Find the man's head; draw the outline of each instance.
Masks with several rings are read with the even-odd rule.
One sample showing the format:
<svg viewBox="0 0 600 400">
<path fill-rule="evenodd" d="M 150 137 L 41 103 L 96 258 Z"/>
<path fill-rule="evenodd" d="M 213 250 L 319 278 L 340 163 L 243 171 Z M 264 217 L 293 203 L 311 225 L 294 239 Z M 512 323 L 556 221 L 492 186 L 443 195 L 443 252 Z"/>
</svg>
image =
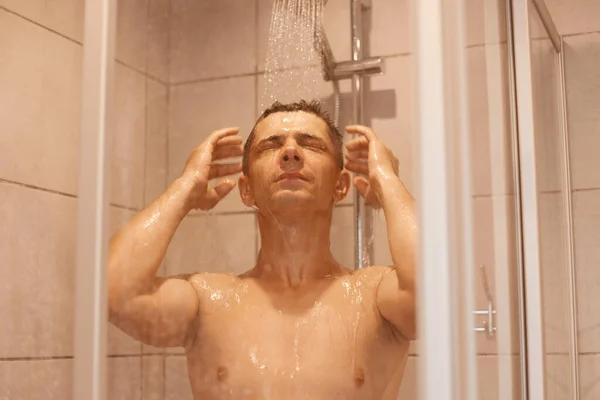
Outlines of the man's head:
<svg viewBox="0 0 600 400">
<path fill-rule="evenodd" d="M 343 168 L 343 138 L 327 114 L 316 101 L 308 102 L 304 100 L 296 103 L 284 104 L 277 102 L 263 112 L 251 132 L 244 147 L 243 166 L 243 175 L 240 179 L 239 186 L 243 201 L 247 206 L 267 207 L 272 210 L 286 205 L 315 207 L 325 209 L 344 197 L 349 187 L 349 175 Z"/>
<path fill-rule="evenodd" d="M 273 103 L 270 107 L 265 110 L 256 122 L 244 146 L 243 165 L 243 171 L 244 175 L 248 175 L 250 162 L 250 150 L 255 138 L 258 125 L 264 120 L 273 114 L 278 113 L 285 113 L 302 112 L 311 114 L 319 118 L 326 124 L 328 133 L 335 150 L 335 154 L 341 171 L 344 167 L 343 154 L 343 138 L 336 126 L 334 124 L 327 112 L 322 109 L 321 103 L 315 100 L 309 102 L 302 100 L 298 102 L 284 104 L 277 102 Z"/>
</svg>

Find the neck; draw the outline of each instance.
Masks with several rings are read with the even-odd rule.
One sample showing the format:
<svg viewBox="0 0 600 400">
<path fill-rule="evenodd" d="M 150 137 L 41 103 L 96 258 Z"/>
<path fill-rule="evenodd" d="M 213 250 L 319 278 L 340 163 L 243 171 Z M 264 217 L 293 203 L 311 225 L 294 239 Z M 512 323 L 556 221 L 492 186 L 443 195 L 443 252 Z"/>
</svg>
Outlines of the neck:
<svg viewBox="0 0 600 400">
<path fill-rule="evenodd" d="M 283 286 L 294 287 L 300 286 L 307 281 L 335 276 L 345 273 L 344 269 L 335 261 L 330 251 L 330 230 L 332 209 L 324 212 L 308 213 L 304 212 L 300 215 L 292 216 L 285 216 L 261 213 L 257 214 L 261 239 L 261 247 L 254 273 L 257 277 L 277 282 Z"/>
</svg>

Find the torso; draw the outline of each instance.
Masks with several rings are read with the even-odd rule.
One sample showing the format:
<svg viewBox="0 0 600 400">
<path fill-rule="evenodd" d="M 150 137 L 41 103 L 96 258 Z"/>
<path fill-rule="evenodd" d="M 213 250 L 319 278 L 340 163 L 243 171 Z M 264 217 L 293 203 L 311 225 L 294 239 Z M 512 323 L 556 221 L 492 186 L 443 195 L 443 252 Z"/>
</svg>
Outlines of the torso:
<svg viewBox="0 0 600 400">
<path fill-rule="evenodd" d="M 377 287 L 382 275 L 387 269 L 373 267 L 315 284 L 310 290 L 271 290 L 255 278 L 210 274 L 199 274 L 191 278 L 200 299 L 200 312 L 195 328 L 195 335 L 186 350 L 192 390 L 196 399 L 312 399 L 396 399 L 408 352 L 409 341 L 405 340 L 381 317 L 376 304 Z"/>
</svg>

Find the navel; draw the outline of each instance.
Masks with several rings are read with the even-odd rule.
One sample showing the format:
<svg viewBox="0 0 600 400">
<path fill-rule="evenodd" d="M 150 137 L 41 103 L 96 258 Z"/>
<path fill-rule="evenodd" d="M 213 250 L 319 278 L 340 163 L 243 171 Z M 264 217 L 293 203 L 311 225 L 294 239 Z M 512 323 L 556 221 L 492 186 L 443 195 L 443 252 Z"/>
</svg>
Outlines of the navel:
<svg viewBox="0 0 600 400">
<path fill-rule="evenodd" d="M 228 371 L 226 367 L 220 366 L 217 370 L 217 380 L 220 382 L 222 382 L 226 380 L 228 375 Z"/>
<path fill-rule="evenodd" d="M 365 374 L 363 369 L 361 368 L 356 368 L 354 372 L 354 382 L 357 387 L 361 387 L 364 384 L 365 380 Z"/>
</svg>

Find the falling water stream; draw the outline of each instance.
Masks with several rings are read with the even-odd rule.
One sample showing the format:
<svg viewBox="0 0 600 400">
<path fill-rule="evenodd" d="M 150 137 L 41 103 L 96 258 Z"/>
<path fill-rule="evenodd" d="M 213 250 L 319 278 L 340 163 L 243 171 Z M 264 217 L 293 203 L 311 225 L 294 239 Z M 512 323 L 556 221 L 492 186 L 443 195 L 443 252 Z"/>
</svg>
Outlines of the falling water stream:
<svg viewBox="0 0 600 400">
<path fill-rule="evenodd" d="M 321 65 L 321 52 L 323 36 L 322 27 L 324 0 L 274 0 L 270 26 L 267 56 L 265 66 L 264 88 L 261 97 L 260 105 L 263 110 L 275 101 L 288 102 L 304 99 L 318 98 L 320 85 L 324 82 Z"/>
</svg>

